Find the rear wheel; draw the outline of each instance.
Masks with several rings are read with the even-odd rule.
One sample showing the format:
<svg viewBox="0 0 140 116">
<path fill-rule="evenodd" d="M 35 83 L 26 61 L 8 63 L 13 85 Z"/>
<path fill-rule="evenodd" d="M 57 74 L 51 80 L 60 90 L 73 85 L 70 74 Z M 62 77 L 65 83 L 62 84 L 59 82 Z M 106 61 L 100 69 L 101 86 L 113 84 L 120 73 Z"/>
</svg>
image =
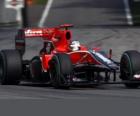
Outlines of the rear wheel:
<svg viewBox="0 0 140 116">
<path fill-rule="evenodd" d="M 22 60 L 20 54 L 17 50 L 2 50 L 0 53 L 0 80 L 1 84 L 10 85 L 14 85 L 19 84 L 21 76 L 22 76 Z"/>
<path fill-rule="evenodd" d="M 63 53 L 59 53 L 54 56 L 53 57 L 50 63 L 50 76 L 52 84 L 55 88 L 69 88 L 71 85 L 71 78 L 72 70 L 73 70 L 71 61 L 69 55 Z"/>
<path fill-rule="evenodd" d="M 41 78 L 42 74 L 42 70 L 41 61 L 39 57 L 37 56 L 36 56 L 31 60 L 30 64 L 30 68 L 31 76 L 33 79 L 37 79 Z"/>
<path fill-rule="evenodd" d="M 49 81 L 49 76 L 47 72 L 43 72 L 42 70 L 42 66 L 40 57 L 39 56 L 35 56 L 30 62 L 30 71 L 32 79 L 35 81 L 44 82 L 42 83 Z"/>
<path fill-rule="evenodd" d="M 131 50 L 133 51 L 128 51 L 124 52 L 124 53 L 121 58 L 120 65 L 120 74 L 121 72 L 120 78 L 123 80 L 128 81 L 128 83 L 125 83 L 125 86 L 129 88 L 138 88 L 140 84 L 138 83 L 132 83 L 130 82 L 135 81 L 134 76 L 134 74 L 140 74 L 140 53 L 137 51 Z"/>
</svg>

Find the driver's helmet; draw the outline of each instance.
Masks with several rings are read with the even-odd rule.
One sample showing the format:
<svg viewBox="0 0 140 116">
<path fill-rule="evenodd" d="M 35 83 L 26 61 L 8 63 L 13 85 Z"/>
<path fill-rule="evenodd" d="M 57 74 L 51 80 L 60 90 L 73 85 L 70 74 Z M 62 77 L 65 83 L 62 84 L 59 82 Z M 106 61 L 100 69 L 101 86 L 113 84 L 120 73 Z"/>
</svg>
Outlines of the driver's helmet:
<svg viewBox="0 0 140 116">
<path fill-rule="evenodd" d="M 80 49 L 80 42 L 76 40 L 74 41 L 72 41 L 70 45 L 70 47 L 72 50 L 73 51 L 81 50 Z"/>
</svg>

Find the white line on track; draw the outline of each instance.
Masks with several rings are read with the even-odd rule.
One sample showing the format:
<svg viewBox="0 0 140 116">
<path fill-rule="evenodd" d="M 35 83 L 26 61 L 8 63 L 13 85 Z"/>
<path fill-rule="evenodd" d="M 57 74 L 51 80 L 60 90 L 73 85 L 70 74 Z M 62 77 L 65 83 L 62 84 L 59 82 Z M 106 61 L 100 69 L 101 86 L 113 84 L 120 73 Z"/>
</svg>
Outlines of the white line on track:
<svg viewBox="0 0 140 116">
<path fill-rule="evenodd" d="M 46 5 L 45 9 L 43 13 L 40 21 L 38 25 L 39 27 L 43 27 L 46 19 L 47 18 L 51 7 L 53 2 L 53 0 L 48 0 L 47 4 Z"/>
<path fill-rule="evenodd" d="M 128 0 L 123 0 L 124 2 L 125 9 L 127 21 L 128 23 L 128 25 L 133 25 L 133 21 L 132 16 L 130 9 L 129 2 Z"/>
</svg>

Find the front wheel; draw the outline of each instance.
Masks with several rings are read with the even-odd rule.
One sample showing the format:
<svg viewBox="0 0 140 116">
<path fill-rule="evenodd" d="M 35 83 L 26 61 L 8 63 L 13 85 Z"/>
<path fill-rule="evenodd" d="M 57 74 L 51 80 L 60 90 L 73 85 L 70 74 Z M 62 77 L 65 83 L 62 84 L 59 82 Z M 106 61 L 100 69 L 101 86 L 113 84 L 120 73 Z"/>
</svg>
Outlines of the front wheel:
<svg viewBox="0 0 140 116">
<path fill-rule="evenodd" d="M 138 83 L 132 83 L 130 82 L 137 81 L 134 77 L 135 74 L 140 74 L 140 53 L 137 51 L 131 50 L 133 51 L 128 51 L 124 52 L 121 58 L 120 65 L 120 78 L 125 81 L 128 81 L 128 83 L 125 83 L 125 86 L 129 88 L 138 88 L 140 84 Z"/>
<path fill-rule="evenodd" d="M 65 88 L 69 88 L 71 85 L 71 77 L 73 69 L 71 60 L 70 59 L 69 55 L 68 55 L 64 53 L 57 53 L 59 54 L 55 54 L 52 59 L 50 63 L 50 76 L 52 84 L 55 88 L 61 88 L 61 87 Z"/>
</svg>

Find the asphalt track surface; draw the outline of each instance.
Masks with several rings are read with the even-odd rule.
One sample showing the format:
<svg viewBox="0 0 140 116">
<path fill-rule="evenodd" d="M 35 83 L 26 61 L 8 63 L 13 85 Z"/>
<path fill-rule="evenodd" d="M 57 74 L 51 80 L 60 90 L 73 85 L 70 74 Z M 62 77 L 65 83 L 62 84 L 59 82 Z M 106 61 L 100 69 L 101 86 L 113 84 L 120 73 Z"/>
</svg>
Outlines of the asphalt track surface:
<svg viewBox="0 0 140 116">
<path fill-rule="evenodd" d="M 26 115 L 30 114 L 31 115 L 37 115 L 42 114 L 49 115 L 47 114 L 56 115 L 79 115 L 83 116 L 88 115 L 107 115 L 111 116 L 124 115 L 130 116 L 135 115 L 139 115 L 140 95 L 140 89 L 127 89 L 122 85 L 104 85 L 97 87 L 72 87 L 71 90 L 58 90 L 53 88 L 48 85 L 43 84 L 36 84 L 24 82 L 20 82 L 22 83 L 18 86 L 6 86 L 0 85 L 0 107 L 10 110 L 8 112 L 5 110 L 1 110 L 1 113 L 4 114 L 16 115 L 18 114 L 13 112 L 18 112 L 21 114 Z M 87 28 L 79 29 L 72 29 L 73 33 L 73 39 L 77 39 L 90 47 L 93 46 L 99 46 L 107 49 L 108 48 L 113 47 L 115 57 L 118 56 L 118 61 L 122 52 L 128 49 L 135 49 L 140 50 L 139 46 L 140 40 L 139 41 L 140 33 L 140 28 L 116 27 L 111 27 L 109 28 L 95 28 L 85 29 Z M 0 29 L 0 49 L 10 49 L 14 48 L 14 36 L 16 33 L 16 29 L 12 28 L 6 28 L 4 29 Z M 35 39 L 31 40 L 27 40 L 27 52 L 24 57 L 25 58 L 30 59 L 33 55 L 37 54 L 37 50 L 39 49 L 41 44 L 40 39 Z"/>
<path fill-rule="evenodd" d="M 50 10 L 49 14 L 45 23 L 45 26 L 50 26 L 57 25 L 65 23 L 69 23 L 73 24 L 77 27 L 89 27 L 93 26 L 110 25 L 127 25 L 127 22 L 125 10 L 125 6 L 123 0 L 54 0 L 54 1 Z"/>
</svg>

